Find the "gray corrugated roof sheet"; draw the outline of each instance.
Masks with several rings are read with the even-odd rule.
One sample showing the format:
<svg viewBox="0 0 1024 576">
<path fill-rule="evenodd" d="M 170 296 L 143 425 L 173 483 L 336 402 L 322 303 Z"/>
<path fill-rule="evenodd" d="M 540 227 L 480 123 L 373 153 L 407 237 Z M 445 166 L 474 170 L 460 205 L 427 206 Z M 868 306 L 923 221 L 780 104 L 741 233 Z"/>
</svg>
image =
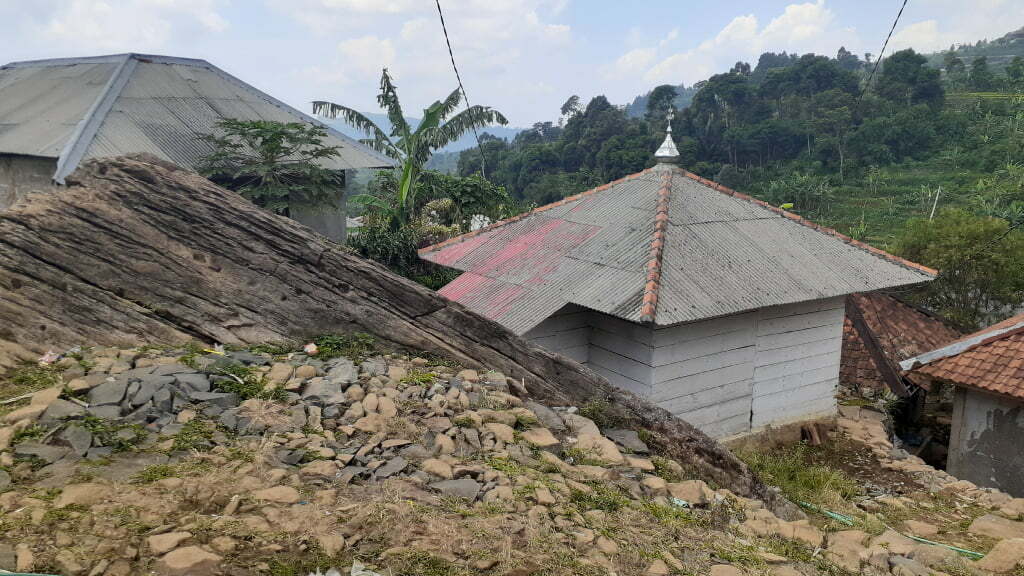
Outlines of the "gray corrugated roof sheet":
<svg viewBox="0 0 1024 576">
<path fill-rule="evenodd" d="M 422 258 L 467 272 L 439 292 L 498 321 L 518 333 L 524 333 L 565 304 L 572 303 L 636 322 L 640 322 L 645 299 L 654 292 L 654 324 L 669 325 L 728 315 L 764 307 L 800 302 L 933 280 L 934 271 L 883 252 L 665 163 L 643 172 L 421 251 Z M 668 224 L 662 249 L 652 250 L 659 190 L 668 192 Z M 672 174 L 666 185 L 662 177 L 666 170 Z"/>
<path fill-rule="evenodd" d="M 195 168 L 211 146 L 199 138 L 216 130 L 216 122 L 223 118 L 312 123 L 327 129 L 326 144 L 341 147 L 340 155 L 323 163 L 329 169 L 354 169 L 392 166 L 394 161 L 247 84 L 203 60 L 134 54 L 22 62 L 0 66 L 0 153 L 58 158 L 56 181 L 60 181 L 84 159 L 145 151 L 188 168 Z"/>
</svg>

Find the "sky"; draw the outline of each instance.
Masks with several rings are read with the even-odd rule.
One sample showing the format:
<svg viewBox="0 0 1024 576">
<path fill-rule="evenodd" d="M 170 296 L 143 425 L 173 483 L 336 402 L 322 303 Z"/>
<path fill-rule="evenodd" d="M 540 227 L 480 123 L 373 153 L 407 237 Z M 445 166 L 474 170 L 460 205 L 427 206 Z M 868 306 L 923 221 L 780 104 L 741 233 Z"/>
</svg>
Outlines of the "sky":
<svg viewBox="0 0 1024 576">
<path fill-rule="evenodd" d="M 690 0 L 441 0 L 454 54 L 471 103 L 489 105 L 503 112 L 516 127 L 557 118 L 560 105 L 573 93 L 585 100 L 602 93 L 614 103 L 624 103 L 662 83 L 693 83 L 729 69 L 738 59 L 755 64 L 762 51 L 833 54 L 842 46 L 857 54 L 878 53 L 902 0 L 813 0 L 806 2 Z M 368 112 L 378 112 L 375 98 L 382 67 L 388 67 L 395 79 L 406 114 L 418 117 L 420 109 L 445 96 L 457 86 L 433 0 L 0 0 L 0 61 L 140 52 L 204 59 L 308 113 L 311 100 L 330 100 Z M 1017 0 L 909 0 L 888 51 L 910 47 L 927 52 L 984 38 L 993 39 L 1024 25 L 1024 2 Z"/>
</svg>

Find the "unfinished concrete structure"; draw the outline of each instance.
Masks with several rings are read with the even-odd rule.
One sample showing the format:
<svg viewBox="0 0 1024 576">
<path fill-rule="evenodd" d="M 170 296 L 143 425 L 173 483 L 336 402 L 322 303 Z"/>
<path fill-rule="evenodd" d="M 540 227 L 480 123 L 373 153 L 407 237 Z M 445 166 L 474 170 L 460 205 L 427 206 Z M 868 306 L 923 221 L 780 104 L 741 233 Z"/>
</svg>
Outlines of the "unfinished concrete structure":
<svg viewBox="0 0 1024 576">
<path fill-rule="evenodd" d="M 855 241 L 789 213 L 723 187 L 674 166 L 677 153 L 669 135 L 656 156 L 660 162 L 645 171 L 422 250 L 421 258 L 466 272 L 439 291 L 543 346 L 574 358 L 621 387 L 648 398 L 714 436 L 722 438 L 746 434 L 768 426 L 833 415 L 839 368 L 846 294 L 930 281 L 935 272 Z"/>
<path fill-rule="evenodd" d="M 392 166 L 393 161 L 305 114 L 256 89 L 203 60 L 136 54 L 18 62 L 0 67 L 0 211 L 32 192 L 58 191 L 65 178 L 85 159 L 144 152 L 193 170 L 213 148 L 201 136 L 216 132 L 216 123 L 223 118 L 309 123 L 324 127 L 328 133 L 325 144 L 342 148 L 339 156 L 323 161 L 324 168 L 343 170 Z M 345 197 L 339 194 L 339 206 L 296 211 L 291 217 L 338 241 L 345 237 Z"/>
<path fill-rule="evenodd" d="M 1024 437 L 1024 313 L 939 348 L 900 363 L 910 378 L 926 384 L 955 385 L 955 393 L 947 465 L 950 474 L 982 486 L 995 488 L 1017 497 L 1024 497 L 1024 453 L 1021 449 L 1021 441 Z"/>
</svg>

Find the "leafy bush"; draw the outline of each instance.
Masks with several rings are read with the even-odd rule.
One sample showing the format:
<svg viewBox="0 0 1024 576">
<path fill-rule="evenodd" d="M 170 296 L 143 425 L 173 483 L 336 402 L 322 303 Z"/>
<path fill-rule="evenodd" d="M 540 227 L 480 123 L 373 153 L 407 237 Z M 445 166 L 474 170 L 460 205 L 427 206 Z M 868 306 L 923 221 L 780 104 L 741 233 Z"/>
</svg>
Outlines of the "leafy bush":
<svg viewBox="0 0 1024 576">
<path fill-rule="evenodd" d="M 376 341 L 373 336 L 365 333 L 357 332 L 349 334 L 327 334 L 316 337 L 313 341 L 319 349 L 317 357 L 324 361 L 340 357 L 345 357 L 357 363 L 361 362 L 376 352 Z"/>
</svg>

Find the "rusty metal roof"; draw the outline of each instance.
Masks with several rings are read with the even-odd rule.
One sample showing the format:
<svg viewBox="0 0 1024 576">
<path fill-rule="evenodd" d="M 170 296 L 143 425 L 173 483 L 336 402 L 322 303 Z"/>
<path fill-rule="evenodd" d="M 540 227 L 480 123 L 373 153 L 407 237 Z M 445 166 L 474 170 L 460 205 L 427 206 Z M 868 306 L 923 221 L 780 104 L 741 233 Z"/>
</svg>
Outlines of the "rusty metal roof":
<svg viewBox="0 0 1024 576">
<path fill-rule="evenodd" d="M 879 368 L 869 352 L 865 340 L 877 342 L 886 360 L 894 367 L 901 361 L 944 345 L 958 339 L 961 334 L 934 315 L 884 292 L 852 294 L 847 300 L 847 313 L 844 325 L 842 356 L 840 371 L 840 384 L 858 389 L 884 389 L 886 384 Z M 866 328 L 872 334 L 861 334 L 850 319 L 854 307 L 858 309 Z"/>
<path fill-rule="evenodd" d="M 216 131 L 216 123 L 222 118 L 312 123 L 327 129 L 326 144 L 341 147 L 340 156 L 322 162 L 329 169 L 350 169 L 392 166 L 394 161 L 202 60 L 135 54 L 121 54 L 108 56 L 19 62 L 0 67 L 0 153 L 58 158 L 58 167 L 53 179 L 60 182 L 84 159 L 129 153 L 148 152 L 187 168 L 195 168 L 212 147 L 200 137 Z"/>
<path fill-rule="evenodd" d="M 933 280 L 936 271 L 899 258 L 812 223 L 796 215 L 728 189 L 669 164 L 659 164 L 653 168 L 485 228 L 421 250 L 424 259 L 467 272 L 439 292 L 494 319 L 521 334 L 567 303 L 572 303 L 632 321 L 668 325 L 717 317 L 769 306 L 807 301 Z"/>
<path fill-rule="evenodd" d="M 1024 399 L 1024 314 L 1020 314 L 975 333 L 964 337 L 948 345 L 904 361 L 900 365 L 911 374 L 1017 398 Z"/>
</svg>

